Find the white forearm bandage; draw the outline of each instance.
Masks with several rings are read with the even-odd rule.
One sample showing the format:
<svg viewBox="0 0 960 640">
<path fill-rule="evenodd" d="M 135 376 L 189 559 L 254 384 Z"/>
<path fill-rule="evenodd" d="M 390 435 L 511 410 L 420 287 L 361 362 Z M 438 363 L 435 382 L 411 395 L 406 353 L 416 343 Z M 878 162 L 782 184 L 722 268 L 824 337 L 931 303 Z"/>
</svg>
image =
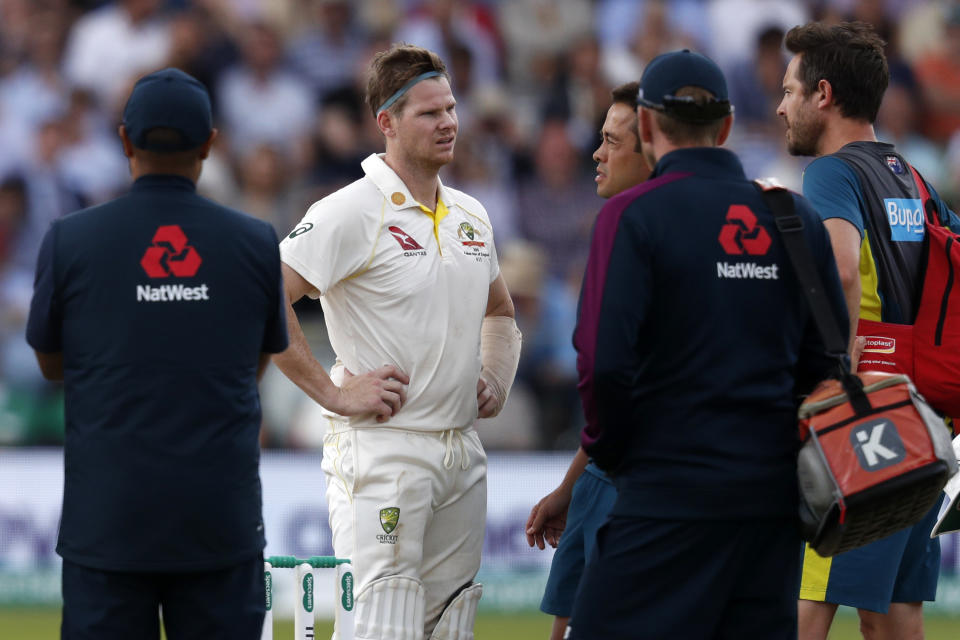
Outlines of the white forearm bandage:
<svg viewBox="0 0 960 640">
<path fill-rule="evenodd" d="M 520 357 L 522 335 L 513 318 L 505 316 L 488 316 L 483 319 L 481 330 L 481 360 L 482 366 L 481 377 L 486 383 L 496 401 L 496 409 L 493 415 L 497 415 L 505 404 L 516 374 Z"/>
</svg>

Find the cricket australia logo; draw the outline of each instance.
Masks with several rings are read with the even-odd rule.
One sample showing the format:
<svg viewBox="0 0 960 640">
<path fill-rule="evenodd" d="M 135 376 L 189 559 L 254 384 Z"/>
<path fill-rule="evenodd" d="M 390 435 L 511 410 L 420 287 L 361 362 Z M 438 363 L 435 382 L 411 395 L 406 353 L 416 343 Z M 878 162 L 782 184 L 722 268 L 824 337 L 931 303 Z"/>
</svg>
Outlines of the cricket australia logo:
<svg viewBox="0 0 960 640">
<path fill-rule="evenodd" d="M 396 544 L 398 537 L 397 535 L 391 535 L 398 525 L 400 511 L 398 507 L 388 507 L 380 510 L 379 517 L 381 526 L 385 534 L 380 534 L 376 536 L 380 543 L 387 544 Z"/>
<path fill-rule="evenodd" d="M 892 466 L 902 461 L 906 454 L 905 448 L 894 423 L 888 418 L 882 418 L 862 423 L 852 430 L 850 438 L 861 467 L 867 471 L 875 471 Z"/>
<path fill-rule="evenodd" d="M 458 228 L 458 236 L 462 244 L 465 246 L 484 247 L 485 243 L 479 240 L 480 233 L 468 222 L 462 222 Z"/>
<path fill-rule="evenodd" d="M 458 238 L 460 242 L 464 255 L 473 258 L 478 262 L 484 262 L 489 260 L 490 256 L 490 250 L 486 248 L 486 243 L 480 239 L 482 235 L 480 230 L 469 223 L 465 221 L 460 223 L 457 229 Z"/>
</svg>

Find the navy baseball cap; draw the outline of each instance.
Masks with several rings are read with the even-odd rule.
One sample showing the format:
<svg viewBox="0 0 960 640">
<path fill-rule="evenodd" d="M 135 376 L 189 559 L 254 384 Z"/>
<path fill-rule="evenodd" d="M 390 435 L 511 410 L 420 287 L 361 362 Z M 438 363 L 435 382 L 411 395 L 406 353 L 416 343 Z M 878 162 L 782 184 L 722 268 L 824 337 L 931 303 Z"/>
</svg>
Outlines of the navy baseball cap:
<svg viewBox="0 0 960 640">
<path fill-rule="evenodd" d="M 659 55 L 648 64 L 643 73 L 638 94 L 637 104 L 660 111 L 679 120 L 695 123 L 708 123 L 723 118 L 734 111 L 729 101 L 726 82 L 723 73 L 715 63 L 704 55 L 685 49 Z M 676 91 L 685 86 L 695 86 L 709 91 L 714 97 L 705 103 L 698 103 L 691 97 L 676 97 Z"/>
<path fill-rule="evenodd" d="M 199 147 L 208 140 L 212 131 L 212 113 L 209 95 L 203 84 L 185 72 L 172 68 L 167 68 L 140 78 L 134 86 L 125 106 L 123 114 L 123 124 L 134 147 L 159 152 L 185 151 Z M 154 128 L 167 128 L 179 132 L 181 140 L 173 142 L 147 144 L 146 134 Z"/>
</svg>

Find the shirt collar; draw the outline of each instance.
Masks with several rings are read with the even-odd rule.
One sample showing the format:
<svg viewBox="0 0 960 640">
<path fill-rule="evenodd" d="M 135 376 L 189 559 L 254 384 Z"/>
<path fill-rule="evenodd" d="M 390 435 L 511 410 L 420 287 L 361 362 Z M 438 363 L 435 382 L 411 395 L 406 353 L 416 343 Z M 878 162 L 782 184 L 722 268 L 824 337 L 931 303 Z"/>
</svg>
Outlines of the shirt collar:
<svg viewBox="0 0 960 640">
<path fill-rule="evenodd" d="M 419 204 L 413 197 L 406 186 L 396 173 L 383 161 L 383 154 L 373 153 L 360 164 L 366 176 L 373 182 L 391 208 L 397 211 L 409 208 L 419 208 Z M 441 180 L 439 188 L 439 197 L 448 209 L 458 204 L 457 200 L 453 192 L 445 187 Z"/>
<path fill-rule="evenodd" d="M 746 178 L 741 162 L 734 153 L 726 149 L 718 147 L 697 147 L 676 149 L 662 156 L 654 168 L 651 178 L 674 172 L 689 172 L 699 175 L 721 177 L 729 177 L 742 179 Z"/>
<path fill-rule="evenodd" d="M 149 174 L 140 177 L 135 180 L 132 186 L 133 191 L 152 188 L 160 188 L 188 190 L 196 192 L 196 184 L 184 176 L 167 174 Z"/>
</svg>

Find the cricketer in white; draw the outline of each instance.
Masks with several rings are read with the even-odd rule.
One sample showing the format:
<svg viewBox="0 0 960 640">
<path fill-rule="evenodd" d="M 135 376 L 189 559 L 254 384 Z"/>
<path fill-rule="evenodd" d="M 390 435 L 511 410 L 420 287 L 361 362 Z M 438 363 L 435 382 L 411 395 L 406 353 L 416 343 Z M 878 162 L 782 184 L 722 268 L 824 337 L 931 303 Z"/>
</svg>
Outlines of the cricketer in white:
<svg viewBox="0 0 960 640">
<path fill-rule="evenodd" d="M 452 159 L 458 123 L 444 63 L 433 53 L 408 45 L 396 45 L 374 58 L 367 98 L 386 141 L 386 154 L 370 156 L 361 164 L 366 176 L 311 206 L 300 225 L 281 244 L 285 289 L 290 305 L 305 295 L 319 297 L 337 362 L 329 375 L 312 355 L 292 308 L 287 308 L 291 348 L 275 360 L 283 372 L 324 408 L 330 425 L 324 442 L 323 463 L 335 555 L 352 559 L 356 581 L 356 639 L 470 639 L 481 586 L 473 582 L 480 565 L 486 510 L 486 457 L 473 424 L 476 418 L 496 415 L 504 404 L 518 364 L 521 338 L 513 318 L 514 307 L 500 273 L 488 215 L 478 200 L 441 184 L 436 172 Z"/>
</svg>

